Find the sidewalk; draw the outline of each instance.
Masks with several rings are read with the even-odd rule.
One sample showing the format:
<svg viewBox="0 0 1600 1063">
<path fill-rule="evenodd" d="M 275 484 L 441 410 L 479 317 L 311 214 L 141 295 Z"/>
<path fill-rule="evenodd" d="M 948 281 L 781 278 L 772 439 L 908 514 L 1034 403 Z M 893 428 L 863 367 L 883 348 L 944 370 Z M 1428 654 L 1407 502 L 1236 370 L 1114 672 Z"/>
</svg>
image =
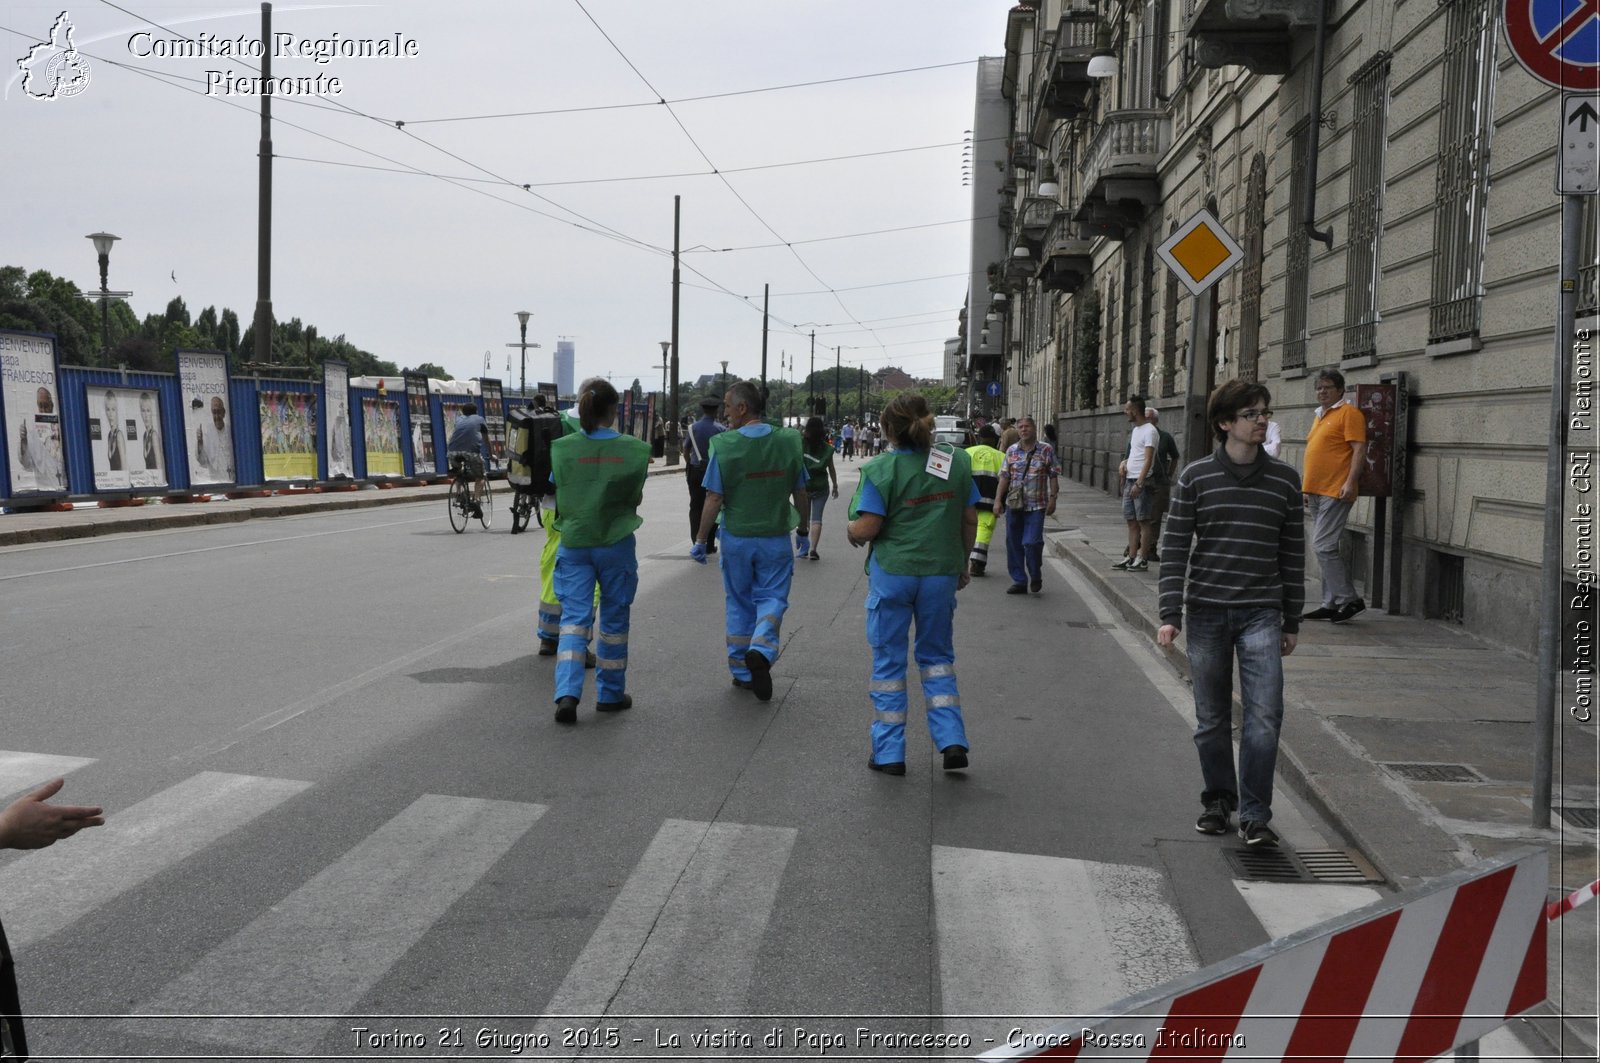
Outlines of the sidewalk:
<svg viewBox="0 0 1600 1063">
<path fill-rule="evenodd" d="M 205 502 L 168 502 L 158 496 L 147 499 L 144 504 L 99 509 L 94 503 L 80 503 L 70 511 L 41 510 L 0 514 L 0 547 L 117 534 L 236 522 L 253 519 L 301 515 L 318 511 L 356 509 L 442 499 L 448 492 L 448 481 L 442 480 L 424 485 L 381 487 L 371 484 L 359 487 L 322 490 L 278 490 L 268 496 L 230 499 L 218 492 Z M 648 475 L 682 474 L 683 465 L 665 466 L 658 460 L 649 467 Z M 509 487 L 499 478 L 494 489 L 509 501 Z"/>
<path fill-rule="evenodd" d="M 1550 849 L 1552 897 L 1600 878 L 1595 832 L 1552 816 L 1553 830 L 1531 828 L 1532 712 L 1537 697 L 1535 664 L 1442 623 L 1369 610 L 1347 624 L 1305 621 L 1295 653 L 1285 660 L 1286 711 L 1278 765 L 1279 778 L 1332 822 L 1396 887 L 1403 888 L 1503 851 L 1530 844 Z M 1123 555 L 1127 534 L 1118 498 L 1063 477 L 1057 513 L 1047 531 L 1051 551 L 1072 564 L 1131 624 L 1155 637 L 1157 568 L 1128 574 L 1111 568 Z M 1550 928 L 1550 999 L 1556 1013 L 1565 1012 L 1569 1053 L 1577 1036 L 1594 1052 L 1596 1033 L 1596 911 L 1582 907 Z M 1596 802 L 1596 724 L 1578 724 L 1563 712 L 1558 725 L 1553 806 L 1583 806 L 1592 818 Z M 1385 764 L 1462 765 L 1479 778 L 1471 782 L 1412 781 Z M 1307 573 L 1308 608 L 1315 603 L 1319 582 L 1313 557 Z M 1168 652 L 1169 663 L 1187 680 L 1187 662 L 1182 652 Z M 1535 1024 L 1556 1044 L 1553 1018 Z"/>
</svg>

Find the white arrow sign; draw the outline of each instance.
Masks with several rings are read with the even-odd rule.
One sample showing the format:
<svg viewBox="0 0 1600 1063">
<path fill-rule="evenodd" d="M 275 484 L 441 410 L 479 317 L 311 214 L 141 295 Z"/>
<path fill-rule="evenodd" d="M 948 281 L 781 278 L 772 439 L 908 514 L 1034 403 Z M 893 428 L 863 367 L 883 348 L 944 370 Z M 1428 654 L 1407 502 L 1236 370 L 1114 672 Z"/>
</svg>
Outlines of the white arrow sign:
<svg viewBox="0 0 1600 1063">
<path fill-rule="evenodd" d="M 1565 94 L 1562 99 L 1561 124 L 1558 134 L 1559 156 L 1556 189 L 1559 194 L 1582 194 L 1593 195 L 1600 191 L 1600 95 L 1586 94 Z"/>
</svg>

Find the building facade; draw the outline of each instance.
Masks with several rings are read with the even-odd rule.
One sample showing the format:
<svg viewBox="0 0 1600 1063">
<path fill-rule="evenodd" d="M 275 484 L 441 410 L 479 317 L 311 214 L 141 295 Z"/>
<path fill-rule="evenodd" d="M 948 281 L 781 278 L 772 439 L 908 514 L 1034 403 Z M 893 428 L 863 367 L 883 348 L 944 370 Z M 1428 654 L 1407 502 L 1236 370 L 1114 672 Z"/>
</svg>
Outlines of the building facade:
<svg viewBox="0 0 1600 1063">
<path fill-rule="evenodd" d="M 575 341 L 570 339 L 558 339 L 553 357 L 553 371 L 559 395 L 565 398 L 576 398 L 575 362 Z"/>
<path fill-rule="evenodd" d="M 1039 0 L 1010 10 L 1000 84 L 1009 112 L 1006 171 L 975 192 L 974 218 L 1000 213 L 1004 251 L 990 260 L 962 318 L 971 351 L 973 319 L 999 312 L 1007 416 L 1028 412 L 1057 422 L 1069 475 L 1111 491 L 1126 445 L 1125 396 L 1141 392 L 1161 409 L 1189 459 L 1210 448 L 1203 397 L 1226 379 L 1258 379 L 1270 388 L 1285 441 L 1282 458 L 1298 466 L 1315 407 L 1311 386 L 1321 368 L 1338 368 L 1351 386 L 1402 379 L 1411 396 L 1401 463 L 1403 538 L 1387 550 L 1400 575 L 1399 611 L 1455 621 L 1486 637 L 1531 654 L 1536 638 L 1560 227 L 1554 180 L 1559 93 L 1528 76 L 1508 54 L 1498 0 Z M 1156 257 L 1156 246 L 1201 208 L 1208 208 L 1244 249 L 1243 261 L 1199 300 Z M 1594 197 L 1586 198 L 1578 324 L 1593 331 L 1600 308 Z M 1364 498 L 1354 512 L 1346 542 L 1358 574 L 1372 571 L 1378 501 Z M 1592 429 L 1568 447 L 1594 448 Z"/>
</svg>

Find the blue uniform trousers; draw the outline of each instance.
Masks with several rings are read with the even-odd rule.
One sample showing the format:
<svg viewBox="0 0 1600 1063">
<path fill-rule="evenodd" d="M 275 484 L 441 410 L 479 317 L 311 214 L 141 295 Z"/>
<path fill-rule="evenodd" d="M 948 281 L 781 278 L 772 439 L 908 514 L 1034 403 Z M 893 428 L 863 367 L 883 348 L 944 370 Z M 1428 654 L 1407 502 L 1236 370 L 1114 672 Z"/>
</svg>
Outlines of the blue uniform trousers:
<svg viewBox="0 0 1600 1063">
<path fill-rule="evenodd" d="M 597 647 L 596 695 L 599 702 L 621 701 L 625 686 L 631 608 L 639 583 L 635 537 L 631 534 L 611 546 L 574 548 L 563 542 L 558 551 L 553 583 L 562 606 L 555 679 L 555 699 L 582 696 L 588 642 L 595 619 L 595 588 L 598 583 L 600 604 L 600 632 Z"/>
<path fill-rule="evenodd" d="M 866 603 L 866 634 L 874 656 L 870 695 L 875 710 L 871 731 L 873 761 L 879 765 L 905 761 L 905 724 L 908 704 L 907 685 L 907 641 L 914 618 L 916 627 L 914 653 L 919 668 L 930 736 L 937 750 L 956 745 L 970 748 L 964 728 L 954 666 L 953 622 L 958 575 L 906 576 L 886 573 L 873 558 L 869 564 L 869 585 Z"/>
<path fill-rule="evenodd" d="M 782 621 L 788 605 L 788 598 L 794 567 L 793 549 L 789 536 L 751 537 L 734 535 L 723 529 L 721 536 L 721 566 L 726 598 L 726 639 L 729 669 L 734 678 L 744 681 L 752 679 L 743 657 L 753 648 L 774 663 L 779 657 Z"/>
<path fill-rule="evenodd" d="M 1041 580 L 1044 534 L 1045 510 L 1026 511 L 1008 508 L 1005 513 L 1007 520 L 1007 563 L 1009 576 L 1016 585 Z"/>
</svg>

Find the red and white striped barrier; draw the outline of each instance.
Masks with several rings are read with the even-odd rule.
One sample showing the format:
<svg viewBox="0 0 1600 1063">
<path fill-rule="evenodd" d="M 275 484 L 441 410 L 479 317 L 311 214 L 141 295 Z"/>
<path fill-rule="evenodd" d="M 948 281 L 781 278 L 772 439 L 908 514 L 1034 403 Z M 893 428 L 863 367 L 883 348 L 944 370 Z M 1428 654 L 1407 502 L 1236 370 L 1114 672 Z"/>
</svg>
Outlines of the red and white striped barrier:
<svg viewBox="0 0 1600 1063">
<path fill-rule="evenodd" d="M 1413 890 L 1294 934 L 1117 1004 L 1103 1017 L 1063 1024 L 1041 1033 L 1013 1033 L 1006 1047 L 985 1053 L 980 1059 L 1259 1060 L 1428 1060 L 1474 1042 L 1545 999 L 1548 859 L 1545 850 L 1521 850 L 1452 874 Z"/>
<path fill-rule="evenodd" d="M 1574 891 L 1561 900 L 1550 903 L 1547 909 L 1547 917 L 1548 921 L 1554 921 L 1583 904 L 1595 899 L 1597 892 L 1600 888 L 1600 879 Z"/>
</svg>

